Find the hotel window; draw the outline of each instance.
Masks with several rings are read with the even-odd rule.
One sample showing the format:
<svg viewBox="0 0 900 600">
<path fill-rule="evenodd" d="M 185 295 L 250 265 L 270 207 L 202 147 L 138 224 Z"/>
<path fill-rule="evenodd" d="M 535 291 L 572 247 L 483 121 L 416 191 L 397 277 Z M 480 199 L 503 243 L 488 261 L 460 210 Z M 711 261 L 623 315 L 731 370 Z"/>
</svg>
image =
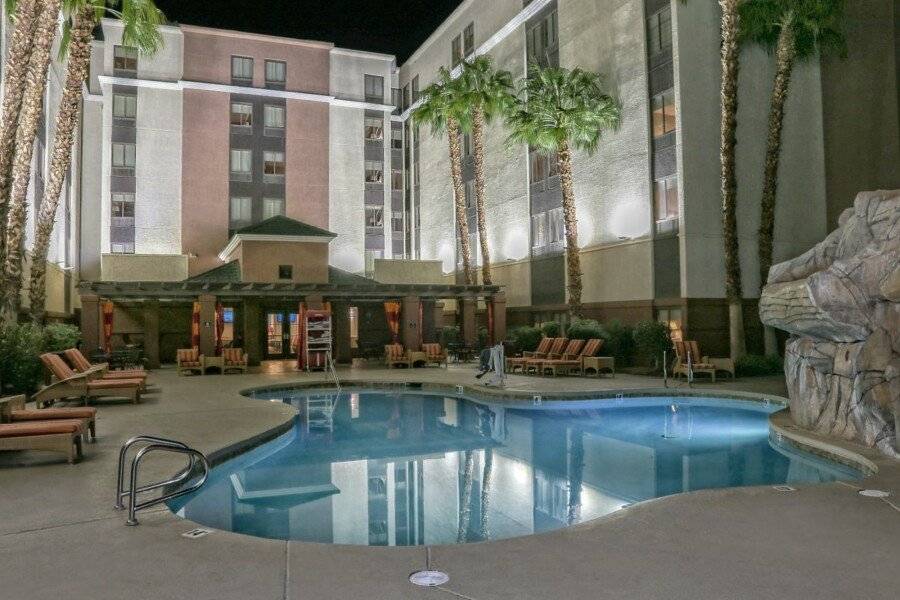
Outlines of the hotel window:
<svg viewBox="0 0 900 600">
<path fill-rule="evenodd" d="M 136 103 L 137 99 L 135 95 L 123 94 L 113 94 L 113 117 L 119 119 L 134 119 L 136 116 Z"/>
<path fill-rule="evenodd" d="M 265 151 L 263 157 L 263 173 L 265 179 L 283 179 L 285 172 L 285 163 L 284 152 L 278 151 Z"/>
<path fill-rule="evenodd" d="M 672 40 L 671 11 L 671 7 L 666 7 L 648 17 L 648 37 L 649 51 L 651 56 L 659 54 L 671 47 Z"/>
<path fill-rule="evenodd" d="M 548 220 L 546 234 L 546 240 L 548 244 L 558 243 L 563 241 L 565 236 L 564 225 L 563 211 L 562 207 L 558 207 L 547 212 Z"/>
<path fill-rule="evenodd" d="M 278 216 L 285 215 L 285 204 L 283 198 L 263 198 L 263 214 L 262 216 L 263 220 Z"/>
<path fill-rule="evenodd" d="M 415 75 L 412 80 L 411 85 L 411 99 L 414 104 L 418 100 L 420 96 L 419 81 L 419 76 Z"/>
<path fill-rule="evenodd" d="M 459 65 L 462 61 L 463 57 L 462 53 L 461 36 L 457 35 L 451 42 L 451 67 L 455 67 Z"/>
<path fill-rule="evenodd" d="M 655 219 L 658 224 L 665 221 L 677 220 L 679 216 L 678 185 L 677 175 L 667 178 L 655 181 L 653 190 L 654 212 Z"/>
<path fill-rule="evenodd" d="M 402 99 L 402 110 L 406 110 L 410 105 L 410 85 L 408 84 L 403 88 Z"/>
<path fill-rule="evenodd" d="M 402 149 L 403 143 L 403 136 L 401 128 L 393 128 L 391 133 L 392 143 L 392 148 L 398 150 Z"/>
<path fill-rule="evenodd" d="M 476 200 L 475 195 L 474 180 L 470 180 L 465 182 L 464 192 L 465 200 L 465 204 L 467 208 L 474 206 Z"/>
<path fill-rule="evenodd" d="M 366 140 L 371 141 L 379 141 L 383 140 L 383 136 L 384 122 L 382 118 L 374 117 L 366 117 L 364 123 L 364 135 Z"/>
<path fill-rule="evenodd" d="M 124 176 L 133 176 L 134 172 L 136 153 L 135 144 L 125 143 L 112 143 L 112 159 L 113 175 Z"/>
<path fill-rule="evenodd" d="M 391 221 L 392 231 L 396 233 L 399 233 L 403 231 L 403 211 L 392 211 L 392 217 Z"/>
<path fill-rule="evenodd" d="M 286 63 L 282 61 L 270 60 L 265 60 L 265 80 L 267 84 L 284 84 L 286 80 Z"/>
<path fill-rule="evenodd" d="M 392 190 L 397 191 L 402 190 L 403 184 L 403 174 L 401 168 L 392 168 L 391 175 L 391 184 Z"/>
<path fill-rule="evenodd" d="M 382 184 L 383 180 L 383 163 L 376 161 L 365 161 L 365 183 L 373 185 L 376 184 Z"/>
<path fill-rule="evenodd" d="M 558 177 L 559 173 L 559 167 L 558 156 L 557 152 L 553 152 L 548 154 L 546 158 L 547 162 L 547 174 L 548 178 Z M 558 181 L 553 185 L 551 187 L 558 185 Z"/>
<path fill-rule="evenodd" d="M 252 127 L 253 106 L 251 104 L 243 103 L 237 103 L 233 102 L 231 105 L 231 112 L 230 123 L 232 126 L 247 127 Z"/>
<path fill-rule="evenodd" d="M 249 197 L 232 197 L 230 200 L 230 229 L 238 229 L 250 225 L 252 221 L 252 199 Z"/>
<path fill-rule="evenodd" d="M 474 53 L 475 48 L 474 33 L 474 23 L 469 23 L 465 28 L 463 34 L 463 39 L 464 55 L 467 57 Z"/>
<path fill-rule="evenodd" d="M 470 133 L 463 133 L 462 136 L 463 156 L 467 157 L 471 156 L 473 152 L 472 141 L 472 137 Z"/>
<path fill-rule="evenodd" d="M 248 176 L 252 175 L 252 150 L 246 149 L 232 149 L 230 153 L 230 170 L 233 175 L 243 175 Z"/>
<path fill-rule="evenodd" d="M 553 10 L 541 22 L 533 26 L 527 33 L 526 42 L 529 61 L 537 63 L 543 66 L 555 66 L 558 61 L 558 34 L 557 11 Z"/>
<path fill-rule="evenodd" d="M 366 207 L 365 209 L 366 227 L 372 229 L 379 229 L 383 228 L 383 209 L 379 207 Z"/>
<path fill-rule="evenodd" d="M 112 195 L 111 210 L 111 217 L 118 219 L 134 219 L 134 202 L 135 200 L 134 193 L 113 193 Z"/>
<path fill-rule="evenodd" d="M 654 139 L 676 130 L 676 119 L 674 95 L 674 90 L 668 90 L 651 98 L 652 122 L 652 129 Z"/>
<path fill-rule="evenodd" d="M 278 265 L 278 278 L 282 280 L 290 280 L 293 278 L 292 273 L 292 265 Z"/>
<path fill-rule="evenodd" d="M 267 129 L 283 129 L 285 126 L 285 107 L 277 105 L 264 105 L 264 127 Z"/>
<path fill-rule="evenodd" d="M 547 212 L 532 215 L 532 246 L 536 248 L 544 246 L 546 244 Z"/>
<path fill-rule="evenodd" d="M 115 70 L 122 71 L 137 72 L 138 52 L 136 48 L 128 46 L 116 45 L 114 48 L 114 57 L 113 66 Z"/>
<path fill-rule="evenodd" d="M 111 243 L 111 253 L 116 254 L 134 254 L 134 243 L 132 242 L 130 243 Z"/>
<path fill-rule="evenodd" d="M 540 151 L 532 150 L 530 156 L 530 182 L 532 185 L 543 181 L 547 177 L 546 168 L 546 158 Z"/>
<path fill-rule="evenodd" d="M 248 57 L 234 56 L 231 57 L 232 69 L 232 80 L 252 81 L 253 75 L 253 59 Z"/>
<path fill-rule="evenodd" d="M 382 102 L 384 101 L 384 77 L 365 74 L 364 79 L 365 96 L 367 100 Z"/>
</svg>

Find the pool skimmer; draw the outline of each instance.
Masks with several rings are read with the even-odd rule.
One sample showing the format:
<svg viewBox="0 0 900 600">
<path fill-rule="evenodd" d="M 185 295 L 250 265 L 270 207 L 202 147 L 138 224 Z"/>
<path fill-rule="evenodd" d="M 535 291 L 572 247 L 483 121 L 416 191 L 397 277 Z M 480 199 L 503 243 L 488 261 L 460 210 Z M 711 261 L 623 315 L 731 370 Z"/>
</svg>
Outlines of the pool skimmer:
<svg viewBox="0 0 900 600">
<path fill-rule="evenodd" d="M 436 570 L 423 570 L 414 572 L 409 575 L 409 581 L 416 586 L 425 587 L 434 587 L 446 584 L 449 580 L 449 575 L 444 572 Z"/>
<path fill-rule="evenodd" d="M 863 489 L 858 492 L 860 496 L 872 498 L 877 498 L 881 499 L 889 497 L 891 494 L 887 491 L 875 489 Z"/>
<path fill-rule="evenodd" d="M 797 489 L 793 487 L 788 485 L 777 485 L 773 486 L 774 490 L 782 492 L 793 492 Z"/>
<path fill-rule="evenodd" d="M 195 539 L 203 537 L 211 533 L 211 530 L 204 528 L 196 528 L 183 533 L 180 536 L 191 539 Z"/>
</svg>

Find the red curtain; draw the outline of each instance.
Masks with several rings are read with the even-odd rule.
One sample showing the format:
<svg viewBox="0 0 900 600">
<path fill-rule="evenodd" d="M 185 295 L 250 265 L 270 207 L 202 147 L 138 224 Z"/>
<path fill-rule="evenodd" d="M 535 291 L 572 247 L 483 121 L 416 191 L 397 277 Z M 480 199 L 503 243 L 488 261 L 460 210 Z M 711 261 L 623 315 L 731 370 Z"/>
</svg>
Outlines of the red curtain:
<svg viewBox="0 0 900 600">
<path fill-rule="evenodd" d="M 305 342 L 306 312 L 305 303 L 301 302 L 299 305 L 299 315 L 298 313 L 299 331 L 297 341 L 297 346 L 296 350 L 297 354 L 297 368 L 301 370 L 305 368 L 305 361 L 304 350 Z"/>
<path fill-rule="evenodd" d="M 487 319 L 487 323 L 488 337 L 489 345 L 492 346 L 496 343 L 494 337 L 494 319 L 493 302 L 489 300 L 486 303 Z"/>
<path fill-rule="evenodd" d="M 111 338 L 113 327 L 113 323 L 114 305 L 112 301 L 107 300 L 102 305 L 102 314 L 103 336 L 104 348 L 107 353 L 111 351 Z"/>
<path fill-rule="evenodd" d="M 200 302 L 194 302 L 193 306 L 191 332 L 191 344 L 194 349 L 199 349 L 200 343 L 200 318 L 201 306 Z"/>
<path fill-rule="evenodd" d="M 221 303 L 217 303 L 215 309 L 215 322 L 216 344 L 216 356 L 222 356 L 223 342 L 222 338 L 224 331 L 224 308 Z"/>
<path fill-rule="evenodd" d="M 393 343 L 399 343 L 400 316 L 401 308 L 401 303 L 398 301 L 386 301 L 384 304 L 386 318 L 390 333 L 391 333 Z"/>
</svg>

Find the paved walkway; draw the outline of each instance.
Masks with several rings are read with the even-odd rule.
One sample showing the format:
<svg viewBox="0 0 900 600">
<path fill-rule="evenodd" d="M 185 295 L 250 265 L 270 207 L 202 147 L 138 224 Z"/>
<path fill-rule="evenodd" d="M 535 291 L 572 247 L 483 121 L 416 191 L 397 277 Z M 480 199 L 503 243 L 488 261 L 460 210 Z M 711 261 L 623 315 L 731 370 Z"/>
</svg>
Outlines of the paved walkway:
<svg viewBox="0 0 900 600">
<path fill-rule="evenodd" d="M 98 415 L 99 442 L 87 447 L 87 459 L 75 466 L 39 455 L 0 453 L 0 600 L 30 600 L 70 598 L 174 600 L 397 599 L 472 599 L 731 598 L 897 598 L 898 590 L 897 560 L 900 543 L 900 465 L 872 454 L 881 471 L 862 484 L 894 492 L 888 501 L 860 497 L 855 486 L 840 483 L 803 487 L 790 494 L 767 487 L 701 491 L 638 504 L 596 521 L 547 534 L 487 543 L 427 548 L 366 548 L 268 540 L 219 531 L 192 541 L 180 535 L 194 526 L 161 507 L 141 514 L 141 527 L 125 527 L 123 514 L 112 509 L 117 448 L 131 434 L 150 433 L 180 439 L 203 451 L 214 454 L 289 423 L 294 411 L 283 404 L 248 400 L 238 393 L 243 388 L 315 378 L 291 372 L 229 376 L 179 377 L 168 368 L 154 373 L 157 390 L 139 405 L 103 404 Z M 579 391 L 662 387 L 659 380 L 622 375 L 610 380 L 511 378 L 508 388 L 530 392 Z M 472 382 L 471 366 L 409 371 L 345 370 L 341 378 L 440 381 L 455 384 Z M 694 386 L 700 390 L 724 389 L 782 395 L 784 386 L 778 377 Z M 421 590 L 408 583 L 408 573 L 425 567 L 430 552 L 430 566 L 447 571 L 452 579 L 443 589 Z M 162 458 L 148 464 L 147 477 L 170 474 L 176 463 Z"/>
</svg>

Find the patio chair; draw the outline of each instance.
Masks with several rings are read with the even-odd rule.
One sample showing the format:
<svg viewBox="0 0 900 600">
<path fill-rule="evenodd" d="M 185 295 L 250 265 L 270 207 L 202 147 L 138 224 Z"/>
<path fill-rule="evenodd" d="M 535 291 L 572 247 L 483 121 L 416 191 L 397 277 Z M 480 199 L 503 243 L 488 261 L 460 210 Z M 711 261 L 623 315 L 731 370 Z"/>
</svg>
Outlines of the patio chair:
<svg viewBox="0 0 900 600">
<path fill-rule="evenodd" d="M 400 366 L 411 367 L 411 362 L 404 349 L 401 344 L 389 344 L 384 346 L 385 352 L 385 363 L 389 369 L 390 368 Z"/>
<path fill-rule="evenodd" d="M 146 381 L 148 374 L 144 369 L 136 369 L 112 371 L 108 370 L 108 364 L 104 363 L 92 364 L 79 349 L 75 348 L 64 350 L 64 355 L 71 366 L 77 373 L 98 373 L 102 379 L 109 380 L 134 379 L 141 379 L 143 382 L 143 388 L 146 388 Z"/>
<path fill-rule="evenodd" d="M 524 351 L 521 356 L 506 358 L 506 371 L 509 373 L 514 373 L 516 368 L 523 372 L 526 360 L 530 358 L 545 357 L 550 350 L 556 338 L 543 337 L 534 351 Z"/>
<path fill-rule="evenodd" d="M 698 342 L 694 341 L 686 341 L 691 352 L 692 360 L 699 360 L 699 362 L 713 365 L 717 371 L 724 371 L 730 374 L 733 380 L 735 377 L 735 365 L 734 360 L 729 357 L 712 357 L 702 354 Z"/>
<path fill-rule="evenodd" d="M 193 372 L 203 375 L 203 355 L 199 354 L 199 349 L 195 348 L 189 349 L 178 349 L 176 352 L 176 365 L 178 374 L 181 375 Z"/>
<path fill-rule="evenodd" d="M 84 433 L 89 433 L 90 441 L 96 441 L 96 417 L 97 409 L 93 407 L 79 407 L 49 408 L 41 410 L 26 410 L 26 399 L 24 395 L 17 395 L 4 398 L 0 398 L 0 424 L 7 423 L 41 421 L 54 421 L 70 419 L 82 421 L 82 428 Z"/>
<path fill-rule="evenodd" d="M 693 353 L 696 351 L 691 349 L 691 343 L 686 341 L 673 341 L 676 356 L 672 369 L 673 378 L 677 378 L 679 374 L 687 378 L 689 374 L 688 356 L 690 352 L 690 370 L 693 374 L 702 373 L 710 374 L 713 384 L 715 380 L 716 367 L 711 363 L 707 363 L 700 360 L 698 356 Z"/>
<path fill-rule="evenodd" d="M 424 343 L 422 346 L 422 350 L 425 354 L 426 358 L 426 364 L 436 364 L 439 366 L 447 366 L 448 357 L 446 352 L 442 348 L 440 343 Z"/>
<path fill-rule="evenodd" d="M 5 424 L 0 424 L 0 451 L 23 450 L 40 450 L 66 453 L 70 465 L 82 457 L 82 450 L 83 428 L 82 421 L 73 419 L 60 419 L 62 420 L 32 421 L 27 421 Z"/>
<path fill-rule="evenodd" d="M 33 397 L 38 408 L 51 403 L 56 400 L 70 398 L 81 398 L 87 405 L 92 398 L 105 397 L 113 397 L 128 398 L 135 404 L 139 403 L 141 388 L 143 381 L 138 379 L 106 380 L 93 377 L 94 373 L 76 373 L 57 355 L 53 353 L 45 353 L 40 356 L 42 363 L 57 380 L 35 393 Z"/>
<path fill-rule="evenodd" d="M 556 338 L 551 346 L 549 351 L 543 356 L 534 356 L 526 359 L 523 367 L 522 372 L 526 374 L 531 373 L 540 373 L 541 364 L 544 360 L 561 358 L 569 343 L 568 338 Z M 583 345 L 583 341 L 579 340 Z"/>
<path fill-rule="evenodd" d="M 241 373 L 246 373 L 248 366 L 249 359 L 248 354 L 244 352 L 241 348 L 226 348 L 222 350 L 223 366 L 222 370 L 223 374 L 228 371 L 237 371 Z"/>
<path fill-rule="evenodd" d="M 574 353 L 567 353 L 562 357 L 555 359 L 546 360 L 541 363 L 541 373 L 545 375 L 557 376 L 562 374 L 569 375 L 573 370 L 583 372 L 584 357 L 594 357 L 599 351 L 603 343 L 603 339 L 593 338 L 584 342 L 582 340 L 582 346 Z"/>
</svg>

